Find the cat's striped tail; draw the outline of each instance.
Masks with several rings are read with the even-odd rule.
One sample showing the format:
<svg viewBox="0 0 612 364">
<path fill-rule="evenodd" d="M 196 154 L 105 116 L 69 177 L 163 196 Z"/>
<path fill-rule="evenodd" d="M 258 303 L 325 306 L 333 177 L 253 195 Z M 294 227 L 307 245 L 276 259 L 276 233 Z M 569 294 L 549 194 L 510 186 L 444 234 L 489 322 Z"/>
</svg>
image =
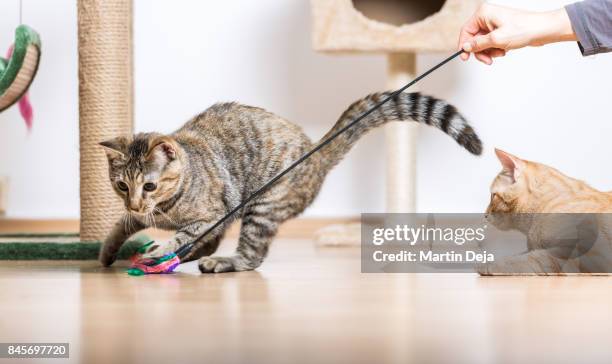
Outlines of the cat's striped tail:
<svg viewBox="0 0 612 364">
<path fill-rule="evenodd" d="M 453 138 L 459 144 L 473 154 L 480 155 L 482 151 L 482 143 L 473 129 L 455 107 L 442 100 L 416 93 L 402 93 L 387 102 L 340 135 L 322 150 L 322 161 L 328 170 L 340 161 L 363 134 L 390 121 L 410 121 L 430 125 L 439 129 Z M 393 92 L 383 92 L 370 95 L 353 103 L 341 116 L 334 126 L 320 141 L 325 139 L 352 122 L 380 102 L 389 96 Z"/>
</svg>

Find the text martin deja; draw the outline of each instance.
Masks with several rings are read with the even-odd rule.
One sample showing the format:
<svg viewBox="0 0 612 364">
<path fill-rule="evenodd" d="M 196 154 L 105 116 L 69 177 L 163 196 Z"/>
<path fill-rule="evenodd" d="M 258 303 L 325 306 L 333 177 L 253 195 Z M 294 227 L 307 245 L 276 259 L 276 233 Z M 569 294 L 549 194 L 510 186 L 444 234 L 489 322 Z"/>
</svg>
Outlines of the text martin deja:
<svg viewBox="0 0 612 364">
<path fill-rule="evenodd" d="M 419 242 L 435 242 L 446 243 L 449 247 L 456 246 L 461 246 L 467 243 L 479 243 L 485 239 L 486 226 L 451 228 L 419 226 L 415 227 L 404 225 L 398 225 L 393 228 L 379 228 L 373 229 L 371 243 L 378 247 L 388 242 L 392 242 L 396 244 L 405 244 L 413 248 Z M 420 262 L 443 263 L 462 262 L 485 263 L 494 261 L 494 255 L 485 251 L 471 250 L 456 252 L 452 250 L 441 252 L 434 252 L 429 249 L 425 250 L 411 249 L 391 253 L 380 250 L 373 251 L 372 259 L 377 262 Z"/>
</svg>

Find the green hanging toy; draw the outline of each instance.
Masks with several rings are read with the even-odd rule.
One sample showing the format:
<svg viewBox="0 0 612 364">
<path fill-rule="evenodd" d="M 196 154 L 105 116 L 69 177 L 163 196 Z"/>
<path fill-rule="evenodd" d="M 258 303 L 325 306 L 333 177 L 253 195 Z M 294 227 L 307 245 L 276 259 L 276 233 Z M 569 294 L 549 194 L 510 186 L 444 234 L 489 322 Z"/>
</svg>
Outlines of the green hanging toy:
<svg viewBox="0 0 612 364">
<path fill-rule="evenodd" d="M 31 28 L 25 25 L 20 25 L 16 30 L 14 46 L 10 48 L 6 59 L 0 57 L 0 113 L 20 100 L 20 111 L 30 129 L 32 121 L 32 109 L 25 95 L 37 72 L 41 53 L 41 44 L 39 34 Z"/>
</svg>

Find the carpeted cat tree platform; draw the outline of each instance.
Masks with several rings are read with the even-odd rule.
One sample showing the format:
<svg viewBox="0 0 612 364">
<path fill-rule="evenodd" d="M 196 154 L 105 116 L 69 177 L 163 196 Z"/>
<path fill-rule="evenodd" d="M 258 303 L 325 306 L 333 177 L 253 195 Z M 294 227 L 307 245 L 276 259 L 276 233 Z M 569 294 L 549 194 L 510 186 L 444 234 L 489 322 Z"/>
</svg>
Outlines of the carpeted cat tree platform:
<svg viewBox="0 0 612 364">
<path fill-rule="evenodd" d="M 387 55 L 387 89 L 396 90 L 415 78 L 417 69 L 417 54 L 436 52 L 450 52 L 456 50 L 459 31 L 464 22 L 472 15 L 482 1 L 475 0 L 311 0 L 312 22 L 312 46 L 317 51 L 330 54 L 353 54 L 378 53 Z M 390 123 L 385 126 L 386 166 L 386 211 L 390 213 L 409 212 L 416 212 L 416 143 L 419 127 L 418 123 Z M 318 242 L 324 245 L 358 245 L 360 241 L 360 228 L 358 224 L 327 227 L 318 232 Z M 416 92 L 417 88 L 413 86 L 408 92 Z"/>
</svg>

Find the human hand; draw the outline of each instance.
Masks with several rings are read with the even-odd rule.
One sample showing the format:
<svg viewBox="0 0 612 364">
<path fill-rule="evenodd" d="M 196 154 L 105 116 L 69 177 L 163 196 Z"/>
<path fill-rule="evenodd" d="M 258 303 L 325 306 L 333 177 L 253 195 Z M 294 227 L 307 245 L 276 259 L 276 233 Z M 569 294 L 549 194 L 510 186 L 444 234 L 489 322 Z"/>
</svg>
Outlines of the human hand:
<svg viewBox="0 0 612 364">
<path fill-rule="evenodd" d="M 494 58 L 504 56 L 507 51 L 528 46 L 540 46 L 548 43 L 577 40 L 567 13 L 564 9 L 541 13 L 525 11 L 484 3 L 462 28 L 459 37 L 458 48 L 467 51 L 460 56 L 465 62 L 469 57 L 470 53 L 474 53 L 476 59 L 488 65 L 492 64 Z"/>
</svg>

